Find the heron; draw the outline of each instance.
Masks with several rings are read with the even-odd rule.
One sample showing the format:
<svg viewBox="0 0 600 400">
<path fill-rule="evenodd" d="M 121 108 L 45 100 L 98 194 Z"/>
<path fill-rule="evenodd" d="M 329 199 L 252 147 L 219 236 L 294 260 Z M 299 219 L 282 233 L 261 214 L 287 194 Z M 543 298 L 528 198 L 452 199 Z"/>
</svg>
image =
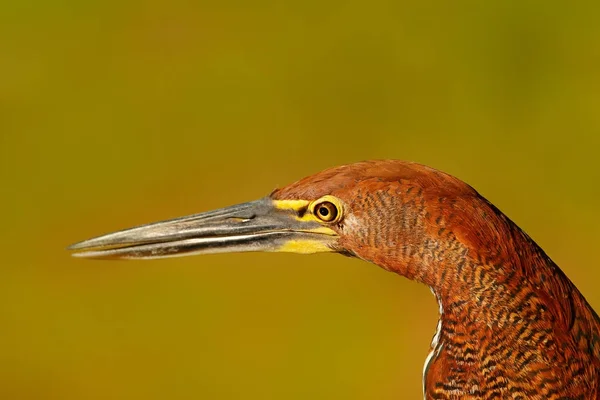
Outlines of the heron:
<svg viewBox="0 0 600 400">
<path fill-rule="evenodd" d="M 430 287 L 439 304 L 439 320 L 423 370 L 423 395 L 428 399 L 600 399 L 600 319 L 575 285 L 538 245 L 510 219 L 469 185 L 451 175 L 417 163 L 395 160 L 373 160 L 330 168 L 274 191 L 261 199 L 216 210 L 130 228 L 83 241 L 69 247 L 77 257 L 108 259 L 149 259 L 199 254 L 260 251 L 301 253 L 305 254 L 331 252 L 358 258 Z"/>
</svg>

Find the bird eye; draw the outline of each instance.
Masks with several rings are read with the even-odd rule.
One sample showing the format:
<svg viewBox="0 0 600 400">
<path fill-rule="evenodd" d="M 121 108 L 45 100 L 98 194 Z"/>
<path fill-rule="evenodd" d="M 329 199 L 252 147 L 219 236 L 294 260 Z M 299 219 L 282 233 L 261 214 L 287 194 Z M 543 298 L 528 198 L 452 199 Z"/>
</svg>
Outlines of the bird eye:
<svg viewBox="0 0 600 400">
<path fill-rule="evenodd" d="M 323 201 L 316 202 L 313 208 L 313 214 L 319 219 L 324 222 L 335 222 L 340 219 L 341 215 L 341 211 L 340 207 L 333 202 L 328 200 L 321 200 Z"/>
</svg>

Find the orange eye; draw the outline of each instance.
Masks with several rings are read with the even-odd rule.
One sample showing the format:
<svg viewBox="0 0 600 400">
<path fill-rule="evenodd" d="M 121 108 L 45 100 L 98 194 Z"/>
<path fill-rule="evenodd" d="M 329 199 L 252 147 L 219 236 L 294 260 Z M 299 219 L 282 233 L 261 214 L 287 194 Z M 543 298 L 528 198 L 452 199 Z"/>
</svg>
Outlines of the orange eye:
<svg viewBox="0 0 600 400">
<path fill-rule="evenodd" d="M 329 201 L 325 201 L 315 205 L 314 210 L 314 214 L 321 220 L 325 222 L 331 222 L 336 220 L 340 214 L 338 209 L 336 205 Z"/>
</svg>

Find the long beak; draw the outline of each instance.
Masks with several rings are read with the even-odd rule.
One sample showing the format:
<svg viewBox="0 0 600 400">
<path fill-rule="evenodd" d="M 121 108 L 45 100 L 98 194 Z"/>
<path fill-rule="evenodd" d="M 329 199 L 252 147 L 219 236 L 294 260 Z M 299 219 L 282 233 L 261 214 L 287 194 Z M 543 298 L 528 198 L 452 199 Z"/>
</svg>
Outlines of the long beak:
<svg viewBox="0 0 600 400">
<path fill-rule="evenodd" d="M 148 259 L 200 254 L 259 251 L 309 253 L 334 251 L 333 247 L 338 237 L 335 231 L 323 226 L 314 219 L 299 216 L 297 207 L 282 207 L 268 197 L 263 199 L 217 210 L 140 226 L 108 234 L 71 245 L 68 249 L 76 251 L 72 256 L 107 259 Z"/>
</svg>

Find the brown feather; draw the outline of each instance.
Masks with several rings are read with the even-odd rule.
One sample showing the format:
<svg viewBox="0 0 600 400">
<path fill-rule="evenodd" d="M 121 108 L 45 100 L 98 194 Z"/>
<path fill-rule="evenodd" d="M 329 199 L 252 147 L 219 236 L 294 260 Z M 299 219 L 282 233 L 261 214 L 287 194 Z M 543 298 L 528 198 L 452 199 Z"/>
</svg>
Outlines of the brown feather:
<svg viewBox="0 0 600 400">
<path fill-rule="evenodd" d="M 418 164 L 392 160 L 364 162 L 329 169 L 276 191 L 271 196 L 275 199 L 299 199 L 314 200 L 325 195 L 334 195 L 344 202 L 345 216 L 336 227 L 341 238 L 337 250 L 372 262 L 386 269 L 427 284 L 432 288 L 443 310 L 437 344 L 427 370 L 425 385 L 426 399 L 600 399 L 600 319 L 574 285 L 536 243 L 507 217 L 468 185 L 452 176 Z"/>
</svg>

